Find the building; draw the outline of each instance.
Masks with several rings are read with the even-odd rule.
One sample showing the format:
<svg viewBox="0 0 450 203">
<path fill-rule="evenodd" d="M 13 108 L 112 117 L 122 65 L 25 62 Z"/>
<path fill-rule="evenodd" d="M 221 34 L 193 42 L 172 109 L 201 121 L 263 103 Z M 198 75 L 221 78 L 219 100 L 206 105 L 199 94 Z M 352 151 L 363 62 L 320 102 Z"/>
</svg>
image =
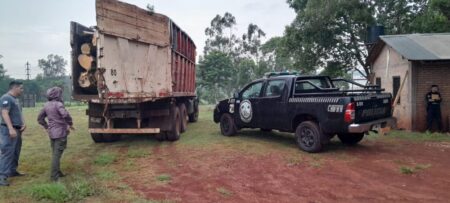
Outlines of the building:
<svg viewBox="0 0 450 203">
<path fill-rule="evenodd" d="M 433 84 L 439 85 L 442 98 L 441 108 L 442 110 L 442 119 L 444 130 L 449 130 L 450 104 L 450 33 L 445 33 L 441 34 L 421 34 L 399 35 L 389 35 L 381 36 L 376 44 L 371 49 L 367 60 L 373 71 L 371 79 L 372 84 L 377 84 L 384 88 L 395 96 L 400 93 L 400 98 L 395 106 L 394 115 L 398 120 L 397 128 L 402 129 L 416 131 L 422 131 L 426 130 L 426 104 L 425 96 Z M 401 84 L 406 77 L 403 89 L 398 93 Z"/>
</svg>

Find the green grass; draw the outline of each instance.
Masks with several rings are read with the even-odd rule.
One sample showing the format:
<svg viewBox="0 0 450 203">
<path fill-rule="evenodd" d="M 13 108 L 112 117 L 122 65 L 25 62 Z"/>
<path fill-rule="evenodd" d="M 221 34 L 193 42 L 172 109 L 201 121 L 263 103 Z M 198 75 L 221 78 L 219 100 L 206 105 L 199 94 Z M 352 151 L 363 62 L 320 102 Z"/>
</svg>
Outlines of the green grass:
<svg viewBox="0 0 450 203">
<path fill-rule="evenodd" d="M 217 191 L 217 192 L 226 197 L 232 196 L 233 194 L 234 193 L 229 190 L 223 187 L 220 187 L 216 189 Z"/>
<path fill-rule="evenodd" d="M 94 161 L 94 163 L 101 166 L 105 166 L 111 164 L 116 160 L 116 156 L 115 154 L 105 153 L 104 154 L 100 154 Z"/>
<path fill-rule="evenodd" d="M 130 158 L 143 158 L 147 157 L 151 154 L 150 152 L 145 150 L 146 149 L 139 149 L 141 148 L 135 149 L 134 148 L 129 150 L 128 149 L 127 157 Z"/>
<path fill-rule="evenodd" d="M 408 174 L 413 174 L 426 169 L 432 166 L 430 164 L 422 165 L 424 164 L 419 164 L 412 167 L 406 166 L 401 166 L 400 168 L 400 172 L 403 174 L 410 175 Z"/>
<path fill-rule="evenodd" d="M 28 188 L 25 191 L 30 194 L 36 200 L 49 200 L 55 202 L 65 202 L 69 200 L 70 195 L 68 190 L 65 185 L 64 185 L 60 183 L 44 183 L 40 184 L 36 184 L 32 185 Z"/>
<path fill-rule="evenodd" d="M 156 180 L 160 181 L 161 182 L 170 182 L 172 179 L 171 175 L 167 174 L 160 174 L 162 175 L 158 175 L 156 178 Z"/>
</svg>

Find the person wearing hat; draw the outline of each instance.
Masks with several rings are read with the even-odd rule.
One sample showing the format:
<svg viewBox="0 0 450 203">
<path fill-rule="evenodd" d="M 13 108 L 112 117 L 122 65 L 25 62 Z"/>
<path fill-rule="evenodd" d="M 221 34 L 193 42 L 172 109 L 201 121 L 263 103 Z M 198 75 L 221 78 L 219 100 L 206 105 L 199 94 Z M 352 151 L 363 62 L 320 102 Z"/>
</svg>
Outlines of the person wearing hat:
<svg viewBox="0 0 450 203">
<path fill-rule="evenodd" d="M 439 93 L 439 89 L 438 85 L 432 85 L 431 87 L 431 91 L 426 95 L 427 107 L 427 131 L 431 131 L 432 130 L 433 122 L 437 122 L 439 132 L 442 132 L 442 126 L 441 111 L 441 107 L 440 105 L 442 101 L 441 94 Z"/>
<path fill-rule="evenodd" d="M 52 150 L 52 154 L 51 169 L 50 177 L 52 181 L 58 181 L 58 179 L 65 176 L 60 169 L 60 161 L 63 153 L 66 148 L 67 144 L 67 137 L 69 134 L 71 129 L 74 130 L 72 118 L 69 113 L 65 108 L 63 103 L 62 96 L 63 90 L 59 87 L 54 87 L 47 90 L 47 96 L 48 102 L 46 102 L 43 108 L 40 112 L 37 119 L 38 123 L 45 128 L 48 133 Z"/>
</svg>

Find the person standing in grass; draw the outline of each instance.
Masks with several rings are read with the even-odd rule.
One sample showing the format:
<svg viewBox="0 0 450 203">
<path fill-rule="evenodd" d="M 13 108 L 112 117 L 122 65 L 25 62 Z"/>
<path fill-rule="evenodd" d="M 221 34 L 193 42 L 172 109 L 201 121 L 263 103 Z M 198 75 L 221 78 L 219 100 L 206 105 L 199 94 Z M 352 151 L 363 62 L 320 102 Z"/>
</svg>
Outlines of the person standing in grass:
<svg viewBox="0 0 450 203">
<path fill-rule="evenodd" d="M 69 134 L 71 129 L 74 130 L 72 118 L 69 113 L 65 108 L 63 103 L 62 96 L 63 90 L 59 87 L 54 87 L 47 90 L 47 94 L 48 102 L 46 102 L 43 108 L 40 112 L 37 119 L 38 123 L 46 129 L 48 133 L 50 138 L 50 142 L 52 150 L 51 175 L 51 181 L 57 181 L 61 177 L 65 176 L 60 169 L 60 160 L 65 149 L 67 145 L 67 137 Z M 47 121 L 45 120 L 47 117 Z"/>
<path fill-rule="evenodd" d="M 20 105 L 17 99 L 23 92 L 23 86 L 22 82 L 16 81 L 12 81 L 9 85 L 9 92 L 0 98 L 1 119 L 0 132 L 0 186 L 9 186 L 7 179 L 8 177 L 23 176 L 24 174 L 19 173 L 17 170 L 22 144 L 21 134 L 26 128 Z"/>
</svg>

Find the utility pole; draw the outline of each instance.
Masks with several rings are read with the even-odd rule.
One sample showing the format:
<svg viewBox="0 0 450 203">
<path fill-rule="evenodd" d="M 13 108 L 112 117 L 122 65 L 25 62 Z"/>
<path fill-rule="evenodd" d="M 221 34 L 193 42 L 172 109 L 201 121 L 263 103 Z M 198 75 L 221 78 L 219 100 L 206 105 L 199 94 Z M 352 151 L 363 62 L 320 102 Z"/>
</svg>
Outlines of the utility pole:
<svg viewBox="0 0 450 203">
<path fill-rule="evenodd" d="M 30 80 L 30 65 L 28 61 L 27 60 L 26 66 L 26 70 L 27 74 L 26 72 L 27 78 L 27 80 Z"/>
</svg>

